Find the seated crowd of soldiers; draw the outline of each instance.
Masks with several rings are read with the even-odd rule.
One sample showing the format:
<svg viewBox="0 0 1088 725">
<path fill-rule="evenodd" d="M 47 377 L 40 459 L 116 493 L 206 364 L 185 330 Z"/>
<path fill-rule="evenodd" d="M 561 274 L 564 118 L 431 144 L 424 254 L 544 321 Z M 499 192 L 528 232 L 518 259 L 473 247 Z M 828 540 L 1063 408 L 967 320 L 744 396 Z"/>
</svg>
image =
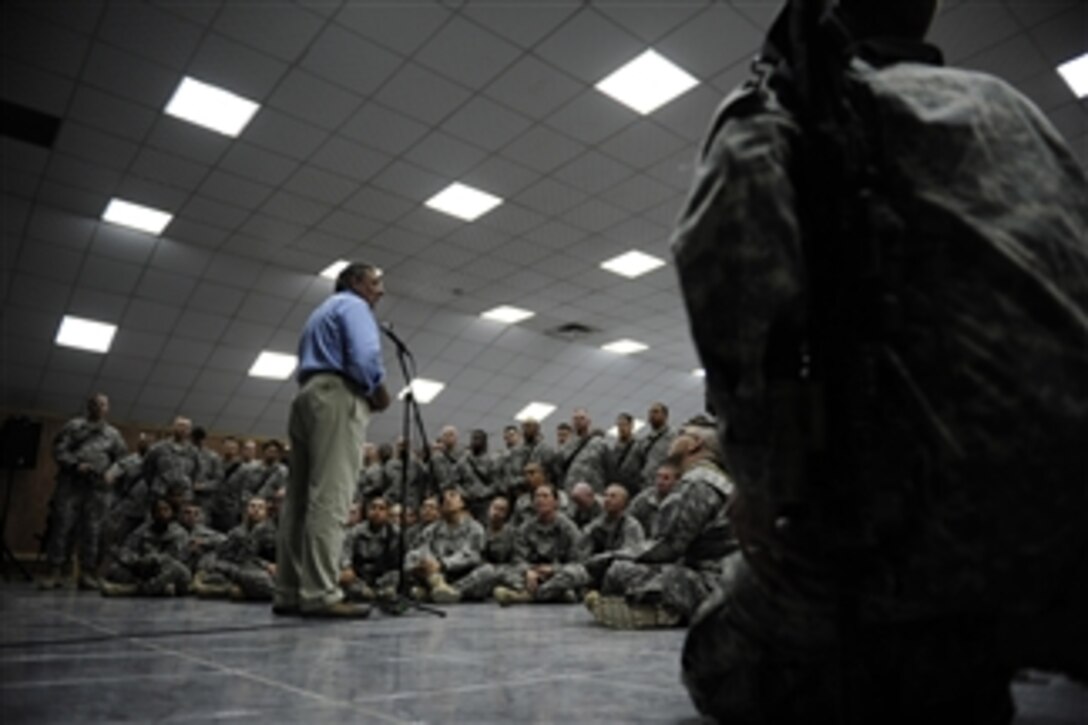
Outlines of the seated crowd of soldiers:
<svg viewBox="0 0 1088 725">
<path fill-rule="evenodd" d="M 537 420 L 505 427 L 503 451 L 489 452 L 487 433 L 473 429 L 467 450 L 460 447 L 458 429 L 447 425 L 427 456 L 398 445 L 365 445 L 356 497 L 345 526 L 340 582 L 347 598 L 357 601 L 392 599 L 400 593 L 441 604 L 493 599 L 503 606 L 535 602 L 584 602 L 597 620 L 617 629 L 685 625 L 719 578 L 723 559 L 736 548 L 726 512 L 733 486 L 722 468 L 714 423 L 700 416 L 673 431 L 664 403 L 650 406 L 647 431 L 636 439 L 630 414 L 617 416 L 617 438 L 610 443 L 581 407 L 557 428 L 556 447 L 546 443 Z M 80 538 L 80 588 L 97 588 L 105 595 L 193 595 L 271 601 L 275 587 L 276 524 L 288 480 L 283 445 L 272 439 L 263 444 L 227 437 L 219 454 L 204 445 L 204 433 L 183 416 L 176 419 L 169 436 L 155 443 L 141 434 L 137 451 L 128 454 L 119 435 L 93 435 L 111 427 L 89 415 L 66 425 L 54 444 L 59 470 L 47 537 L 50 572 L 41 587 L 61 586 L 61 570 Z M 74 486 L 84 468 L 99 470 L 97 485 Z"/>
</svg>

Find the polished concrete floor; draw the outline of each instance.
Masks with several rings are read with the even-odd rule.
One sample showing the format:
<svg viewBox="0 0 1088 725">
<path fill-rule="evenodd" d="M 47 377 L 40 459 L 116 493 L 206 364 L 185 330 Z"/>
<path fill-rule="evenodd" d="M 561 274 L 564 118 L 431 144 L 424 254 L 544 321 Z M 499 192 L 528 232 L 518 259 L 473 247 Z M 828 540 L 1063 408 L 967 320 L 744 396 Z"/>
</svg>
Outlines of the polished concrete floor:
<svg viewBox="0 0 1088 725">
<path fill-rule="evenodd" d="M 131 721 L 145 722 L 173 721 L 428 723 L 577 723 L 700 722 L 679 681 L 679 655 L 683 631 L 615 632 L 596 626 L 581 606 L 531 606 L 502 609 L 492 604 L 449 607 L 446 620 L 416 611 L 397 617 L 378 613 L 362 622 L 318 622 L 272 617 L 268 606 L 192 600 L 104 599 L 93 593 L 69 591 L 38 592 L 26 584 L 5 584 L 0 593 L 0 723 Z M 1030 672 L 1014 684 L 1019 725 L 1068 725 L 1088 723 L 1088 691 L 1057 677 Z"/>
</svg>

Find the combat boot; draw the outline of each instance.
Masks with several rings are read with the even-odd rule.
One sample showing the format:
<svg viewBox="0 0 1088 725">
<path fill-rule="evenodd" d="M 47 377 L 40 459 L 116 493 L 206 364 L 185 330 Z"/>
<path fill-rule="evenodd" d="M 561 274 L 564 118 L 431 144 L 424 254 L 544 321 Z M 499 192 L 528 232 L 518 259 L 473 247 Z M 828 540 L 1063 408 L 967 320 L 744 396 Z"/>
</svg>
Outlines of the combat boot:
<svg viewBox="0 0 1088 725">
<path fill-rule="evenodd" d="M 502 586 L 497 586 L 493 591 L 493 596 L 497 603 L 503 607 L 532 602 L 533 598 L 529 592 L 524 590 L 519 591 Z"/>
<path fill-rule="evenodd" d="M 139 589 L 137 584 L 130 584 L 111 582 L 104 579 L 100 583 L 99 590 L 104 597 L 110 597 L 133 596 L 137 595 Z"/>
<path fill-rule="evenodd" d="M 428 579 L 428 584 L 430 588 L 430 594 L 433 602 L 439 604 L 448 604 L 460 602 L 461 598 L 460 592 L 448 584 L 442 574 L 437 573 L 432 575 Z"/>
</svg>

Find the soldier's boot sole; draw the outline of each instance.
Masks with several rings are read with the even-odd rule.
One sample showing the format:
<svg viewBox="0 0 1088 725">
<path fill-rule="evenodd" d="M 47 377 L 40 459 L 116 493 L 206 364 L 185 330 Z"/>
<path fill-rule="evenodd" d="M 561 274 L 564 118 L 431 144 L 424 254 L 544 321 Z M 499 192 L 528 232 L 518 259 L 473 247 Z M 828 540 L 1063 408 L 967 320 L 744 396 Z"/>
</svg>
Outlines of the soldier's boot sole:
<svg viewBox="0 0 1088 725">
<path fill-rule="evenodd" d="M 104 580 L 100 582 L 99 590 L 102 596 L 107 597 L 136 596 L 139 592 L 139 587 L 135 584 L 127 584 L 111 582 Z"/>
</svg>

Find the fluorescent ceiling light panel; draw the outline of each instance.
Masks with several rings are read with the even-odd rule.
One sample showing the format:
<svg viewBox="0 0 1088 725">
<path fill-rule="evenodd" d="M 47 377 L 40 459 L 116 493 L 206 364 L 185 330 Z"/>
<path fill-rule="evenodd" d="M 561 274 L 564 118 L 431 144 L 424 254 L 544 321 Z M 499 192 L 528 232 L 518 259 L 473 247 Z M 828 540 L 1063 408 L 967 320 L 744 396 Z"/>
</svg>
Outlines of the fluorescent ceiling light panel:
<svg viewBox="0 0 1088 725">
<path fill-rule="evenodd" d="M 117 329 L 116 325 L 72 316 L 65 315 L 62 320 L 55 339 L 56 345 L 98 353 L 104 353 L 108 352 Z"/>
<path fill-rule="evenodd" d="M 534 312 L 516 307 L 503 305 L 487 311 L 481 314 L 481 318 L 507 324 L 515 324 L 535 316 Z"/>
<path fill-rule="evenodd" d="M 337 279 L 339 275 L 350 263 L 344 260 L 338 260 L 330 265 L 320 272 L 320 276 L 326 278 L 333 280 Z"/>
<path fill-rule="evenodd" d="M 295 355 L 266 351 L 262 351 L 247 373 L 252 377 L 275 380 L 287 380 L 295 370 L 298 361 Z"/>
<path fill-rule="evenodd" d="M 259 104 L 226 90 L 202 82 L 186 76 L 179 85 L 164 111 L 170 115 L 231 137 L 237 137 L 249 122 L 259 108 Z"/>
<path fill-rule="evenodd" d="M 641 352 L 647 350 L 648 346 L 640 342 L 628 339 L 622 339 L 602 346 L 602 349 L 609 352 L 626 355 Z"/>
<path fill-rule="evenodd" d="M 440 382 L 423 378 L 414 378 L 410 385 L 415 399 L 419 404 L 427 404 L 434 400 L 446 386 L 445 383 Z M 399 392 L 398 398 L 403 399 L 409 390 L 407 386 Z"/>
<path fill-rule="evenodd" d="M 486 192 L 468 186 L 455 181 L 443 190 L 425 202 L 426 206 L 466 221 L 473 221 L 502 203 L 502 199 Z"/>
<path fill-rule="evenodd" d="M 1057 70 L 1065 81 L 1073 91 L 1077 98 L 1085 98 L 1088 94 L 1088 52 L 1059 66 Z"/>
<path fill-rule="evenodd" d="M 650 49 L 599 82 L 595 87 L 601 92 L 644 115 L 648 114 L 694 87 L 698 82 L 694 77 L 656 52 Z"/>
<path fill-rule="evenodd" d="M 173 215 L 163 211 L 113 197 L 103 213 L 102 218 L 105 221 L 150 233 L 158 236 L 172 220 Z"/>
<path fill-rule="evenodd" d="M 665 261 L 659 258 L 634 250 L 602 262 L 600 266 L 606 270 L 631 279 L 638 277 L 665 265 Z"/>
<path fill-rule="evenodd" d="M 633 421 L 632 435 L 637 434 L 646 424 L 646 422 L 640 419 L 636 418 Z M 618 426 L 614 425 L 607 430 L 607 435 L 618 439 Z"/>
<path fill-rule="evenodd" d="M 705 369 L 701 368 L 697 368 L 692 371 L 692 375 L 698 378 L 706 378 L 706 373 Z"/>
<path fill-rule="evenodd" d="M 528 419 L 534 419 L 539 422 L 545 419 L 556 410 L 557 406 L 549 403 L 539 402 L 531 402 L 514 416 L 515 420 L 519 421 L 524 421 Z"/>
</svg>

